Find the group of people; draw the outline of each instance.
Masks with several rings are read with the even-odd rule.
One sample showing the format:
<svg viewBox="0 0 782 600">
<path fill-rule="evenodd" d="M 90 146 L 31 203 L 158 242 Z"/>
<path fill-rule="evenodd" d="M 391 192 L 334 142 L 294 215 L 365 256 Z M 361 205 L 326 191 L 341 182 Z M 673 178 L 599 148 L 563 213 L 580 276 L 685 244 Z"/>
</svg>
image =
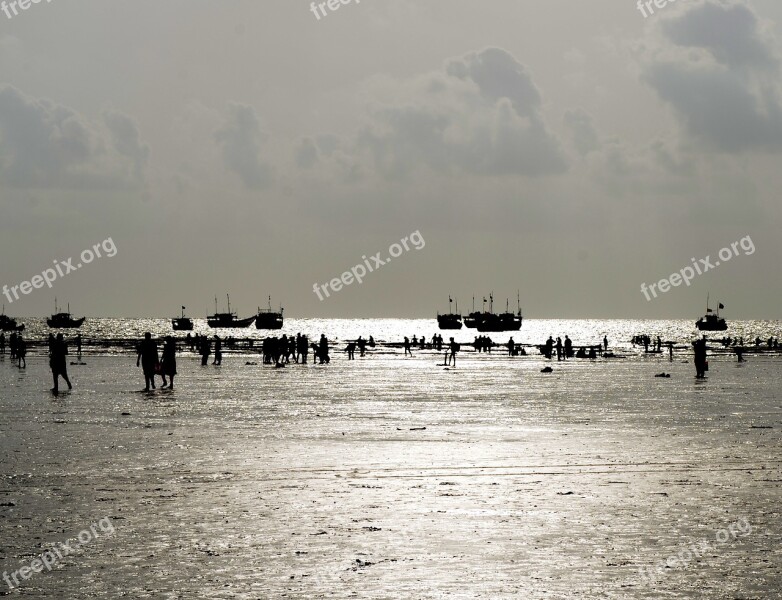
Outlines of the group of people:
<svg viewBox="0 0 782 600">
<path fill-rule="evenodd" d="M 10 357 L 12 361 L 16 361 L 19 368 L 26 368 L 26 360 L 27 344 L 21 333 L 12 332 L 9 337 L 8 342 L 10 353 Z M 5 356 L 6 341 L 5 333 L 0 333 L 0 354 Z"/>
<path fill-rule="evenodd" d="M 177 348 L 176 343 L 172 336 L 165 336 L 161 361 L 158 351 L 158 343 L 152 337 L 150 332 L 146 332 L 143 339 L 139 344 L 137 350 L 137 367 L 141 366 L 145 380 L 145 391 L 150 391 L 150 387 L 155 390 L 155 375 L 162 377 L 162 388 L 174 389 L 174 378 L 177 374 L 176 357 Z"/>
</svg>

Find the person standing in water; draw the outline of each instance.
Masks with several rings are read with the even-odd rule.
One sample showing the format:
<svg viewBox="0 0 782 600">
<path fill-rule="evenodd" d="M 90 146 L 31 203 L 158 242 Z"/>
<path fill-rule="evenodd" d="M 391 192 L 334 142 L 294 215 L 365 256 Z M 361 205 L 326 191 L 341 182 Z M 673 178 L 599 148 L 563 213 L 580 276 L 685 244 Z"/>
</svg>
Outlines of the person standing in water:
<svg viewBox="0 0 782 600">
<path fill-rule="evenodd" d="M 608 349 L 608 342 L 607 335 L 604 335 L 603 342 L 604 347 L 604 351 L 607 351 Z"/>
<path fill-rule="evenodd" d="M 707 358 L 706 339 L 704 335 L 703 338 L 694 342 L 693 341 L 694 353 L 694 360 L 696 371 L 696 378 L 700 379 L 705 378 L 705 372 L 707 369 Z"/>
<path fill-rule="evenodd" d="M 157 342 L 151 339 L 151 332 L 146 332 L 144 340 L 139 345 L 137 361 L 137 368 L 141 363 L 145 379 L 145 391 L 149 391 L 151 386 L 152 390 L 156 388 L 154 380 L 156 368 L 159 362 L 158 353 Z"/>
<path fill-rule="evenodd" d="M 217 334 L 215 337 L 215 350 L 214 354 L 215 358 L 212 364 L 215 365 L 220 366 L 222 362 L 222 340 Z"/>
<path fill-rule="evenodd" d="M 73 388 L 67 373 L 67 361 L 66 357 L 68 353 L 67 346 L 64 340 L 62 333 L 58 333 L 56 340 L 52 344 L 50 352 L 50 359 L 49 363 L 53 378 L 53 387 L 51 391 L 56 395 L 58 392 L 59 377 L 62 376 L 68 386 L 69 390 Z"/>
<path fill-rule="evenodd" d="M 411 347 L 411 343 L 409 338 L 405 336 L 404 339 L 404 355 L 407 356 L 408 354 L 412 357 Z"/>
<path fill-rule="evenodd" d="M 460 348 L 460 344 L 456 343 L 453 337 L 451 337 L 450 342 L 448 347 L 450 351 L 450 357 L 448 360 L 448 365 L 450 365 L 453 360 L 453 366 L 456 367 L 456 354 Z"/>
<path fill-rule="evenodd" d="M 163 381 L 162 389 L 168 385 L 169 389 L 174 389 L 174 378 L 177 373 L 176 366 L 176 350 L 177 352 L 176 342 L 172 336 L 166 336 L 162 353 L 162 369 L 161 369 Z M 166 380 L 167 375 L 170 381 L 170 385 Z"/>
<path fill-rule="evenodd" d="M 26 368 L 26 354 L 27 348 L 26 341 L 20 333 L 17 338 L 17 348 L 16 352 L 18 361 L 18 368 Z"/>
<path fill-rule="evenodd" d="M 201 365 L 206 366 L 208 362 L 208 359 L 211 354 L 211 342 L 205 334 L 200 337 L 200 343 Z"/>
</svg>

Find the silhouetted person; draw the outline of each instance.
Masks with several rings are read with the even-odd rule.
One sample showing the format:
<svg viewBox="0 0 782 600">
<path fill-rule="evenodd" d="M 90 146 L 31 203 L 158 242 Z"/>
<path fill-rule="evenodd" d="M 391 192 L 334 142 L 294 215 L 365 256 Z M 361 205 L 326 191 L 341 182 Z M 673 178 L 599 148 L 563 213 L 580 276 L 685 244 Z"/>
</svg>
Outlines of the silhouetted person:
<svg viewBox="0 0 782 600">
<path fill-rule="evenodd" d="M 20 333 L 17 337 L 16 345 L 17 343 L 16 356 L 17 354 L 18 364 L 19 368 L 26 368 L 26 349 L 27 351 L 26 341 Z"/>
<path fill-rule="evenodd" d="M 66 357 L 68 353 L 67 346 L 64 340 L 62 333 L 58 333 L 56 340 L 53 342 L 50 353 L 50 366 L 53 378 L 53 385 L 52 392 L 56 395 L 58 392 L 59 377 L 62 376 L 67 385 L 69 390 L 73 388 L 67 373 L 67 361 Z"/>
<path fill-rule="evenodd" d="M 705 378 L 705 372 L 707 369 L 707 358 L 706 341 L 705 336 L 701 339 L 693 342 L 694 352 L 694 360 L 696 371 L 696 378 Z"/>
<path fill-rule="evenodd" d="M 137 367 L 141 364 L 145 380 L 145 391 L 149 391 L 150 387 L 155 390 L 155 385 L 154 378 L 156 369 L 159 362 L 158 353 L 157 342 L 152 339 L 150 332 L 146 332 L 143 340 L 139 345 L 137 361 Z"/>
<path fill-rule="evenodd" d="M 566 334 L 564 345 L 564 356 L 565 360 L 573 357 L 572 342 Z"/>
<path fill-rule="evenodd" d="M 558 337 L 556 341 L 556 352 L 558 360 L 559 361 L 563 360 L 562 359 L 562 351 L 563 347 L 562 345 L 562 341 L 560 337 Z"/>
<path fill-rule="evenodd" d="M 363 339 L 360 335 L 357 341 L 357 345 L 360 353 L 361 358 L 365 356 L 366 346 L 366 340 Z"/>
<path fill-rule="evenodd" d="M 302 360 L 302 364 L 307 364 L 308 360 L 309 346 L 308 338 L 306 335 L 302 335 L 299 340 L 299 352 L 301 356 Z"/>
<path fill-rule="evenodd" d="M 603 339 L 604 351 L 607 351 L 608 347 L 608 340 L 606 335 Z"/>
<path fill-rule="evenodd" d="M 193 347 L 194 348 L 192 335 L 189 332 L 186 337 L 186 346 L 190 349 L 188 350 L 193 351 Z"/>
<path fill-rule="evenodd" d="M 450 365 L 452 359 L 454 368 L 456 365 L 456 354 L 460 348 L 459 344 L 455 342 L 453 337 L 451 337 L 450 342 L 448 348 L 450 351 L 450 356 L 447 364 Z"/>
<path fill-rule="evenodd" d="M 552 336 L 550 336 L 546 342 L 544 354 L 547 359 L 552 359 L 554 341 Z"/>
<path fill-rule="evenodd" d="M 164 388 L 168 385 L 169 389 L 174 389 L 174 378 L 177 374 L 176 359 L 176 353 L 177 349 L 176 342 L 172 336 L 166 336 L 162 353 L 162 359 L 161 370 L 163 379 L 163 383 L 162 387 Z M 170 383 L 166 383 L 166 377 L 169 377 Z"/>
<path fill-rule="evenodd" d="M 669 361 L 672 362 L 673 360 L 673 342 L 669 342 L 668 344 L 669 348 Z"/>
<path fill-rule="evenodd" d="M 406 357 L 409 353 L 409 355 L 412 356 L 411 347 L 411 343 L 408 337 L 404 337 L 404 354 Z"/>
<path fill-rule="evenodd" d="M 205 367 L 208 363 L 208 359 L 211 354 L 211 342 L 206 335 L 200 336 L 200 343 L 201 365 Z"/>
<path fill-rule="evenodd" d="M 356 343 L 354 342 L 349 342 L 346 347 L 344 351 L 347 352 L 348 356 L 348 360 L 354 360 L 355 358 Z"/>
<path fill-rule="evenodd" d="M 329 353 L 328 340 L 324 334 L 322 334 L 320 339 L 318 348 L 320 364 L 329 363 L 330 361 Z"/>
<path fill-rule="evenodd" d="M 222 359 L 222 341 L 220 337 L 216 335 L 215 338 L 215 349 L 214 354 L 215 358 L 212 364 L 215 365 L 221 365 Z"/>
<path fill-rule="evenodd" d="M 6 344 L 6 338 L 4 334 L 5 333 L 0 332 L 0 355 L 4 356 L 5 352 Z"/>
<path fill-rule="evenodd" d="M 80 333 L 76 335 L 77 354 L 79 361 L 81 361 L 82 347 L 82 338 Z"/>
<path fill-rule="evenodd" d="M 507 343 L 508 353 L 509 357 L 514 355 L 515 343 L 512 337 L 511 337 Z"/>
<path fill-rule="evenodd" d="M 17 341 L 18 335 L 14 332 L 12 332 L 9 338 L 9 342 L 10 356 L 11 360 L 16 359 Z"/>
</svg>

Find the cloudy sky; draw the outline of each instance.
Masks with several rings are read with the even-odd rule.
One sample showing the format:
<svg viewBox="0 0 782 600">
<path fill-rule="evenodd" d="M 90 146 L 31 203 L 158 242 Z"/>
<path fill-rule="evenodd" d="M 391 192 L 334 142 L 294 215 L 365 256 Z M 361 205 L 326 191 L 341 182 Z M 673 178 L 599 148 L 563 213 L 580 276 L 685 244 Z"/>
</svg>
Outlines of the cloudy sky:
<svg viewBox="0 0 782 600">
<path fill-rule="evenodd" d="M 782 4 L 775 0 L 740 2 L 681 0 L 644 18 L 632 0 L 482 0 L 356 0 L 318 19 L 304 0 L 125 0 L 52 0 L 0 21 L 0 284 L 12 286 L 110 237 L 118 251 L 6 306 L 6 313 L 22 316 L 48 315 L 57 299 L 87 316 L 173 316 L 183 303 L 198 318 L 228 291 L 234 307 L 247 316 L 270 295 L 292 316 L 432 316 L 453 294 L 463 309 L 492 290 L 500 304 L 520 290 L 525 317 L 698 317 L 708 294 L 726 304 L 729 318 L 782 318 L 782 287 L 779 276 L 782 156 Z M 313 283 L 324 283 L 417 230 L 426 242 L 321 302 L 313 292 Z M 648 302 L 639 287 L 656 281 L 747 236 L 756 248 Z"/>
</svg>

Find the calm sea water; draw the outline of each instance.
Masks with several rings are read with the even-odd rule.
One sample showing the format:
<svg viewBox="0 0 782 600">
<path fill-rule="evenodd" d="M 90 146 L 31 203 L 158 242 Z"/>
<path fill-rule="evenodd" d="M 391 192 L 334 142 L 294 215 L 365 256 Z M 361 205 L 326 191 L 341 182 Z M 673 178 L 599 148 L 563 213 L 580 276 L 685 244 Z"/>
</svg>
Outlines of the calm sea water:
<svg viewBox="0 0 782 600">
<path fill-rule="evenodd" d="M 496 342 L 504 343 L 512 336 L 514 341 L 529 344 L 541 344 L 551 335 L 555 337 L 569 335 L 575 345 L 600 344 L 605 334 L 613 347 L 628 348 L 632 337 L 637 334 L 647 334 L 653 337 L 660 336 L 662 340 L 686 343 L 701 335 L 695 327 L 694 320 L 600 320 L 530 319 L 524 321 L 520 331 L 487 334 Z M 452 336 L 460 343 L 470 342 L 479 333 L 473 329 L 464 328 L 459 331 L 438 331 L 436 319 L 286 319 L 284 328 L 278 332 L 260 331 L 253 327 L 244 329 L 210 329 L 204 319 L 194 319 L 194 333 L 257 339 L 272 335 L 305 333 L 311 337 L 325 334 L 330 340 L 341 341 L 372 335 L 378 342 L 401 342 L 405 336 L 422 335 L 429 339 L 438 332 L 447 340 Z M 115 319 L 103 318 L 87 320 L 80 330 L 62 330 L 66 336 L 75 336 L 77 331 L 86 339 L 114 340 L 141 338 L 146 330 L 159 337 L 171 334 L 185 336 L 187 332 L 172 332 L 170 319 Z M 709 337 L 743 337 L 746 343 L 758 337 L 765 341 L 770 336 L 778 337 L 782 331 L 782 322 L 769 320 L 731 321 L 727 332 L 710 332 Z M 50 332 L 43 318 L 18 319 L 26 325 L 25 337 L 35 340 L 44 340 Z"/>
<path fill-rule="evenodd" d="M 222 366 L 202 366 L 195 355 L 180 353 L 176 389 L 142 393 L 143 377 L 132 353 L 117 348 L 84 356 L 85 365 L 69 365 L 74 391 L 53 398 L 46 357 L 36 350 L 24 371 L 0 357 L 0 572 L 14 572 L 53 545 L 75 536 L 103 517 L 110 517 L 116 532 L 92 541 L 11 592 L 0 580 L 0 594 L 31 598 L 320 598 L 398 599 L 778 598 L 782 587 L 779 512 L 782 446 L 782 357 L 776 354 L 752 355 L 742 364 L 729 354 L 711 354 L 708 380 L 695 380 L 690 354 L 646 355 L 628 344 L 632 334 L 647 333 L 684 344 L 697 335 L 690 321 L 527 321 L 514 338 L 530 344 L 568 333 L 575 343 L 597 343 L 605 333 L 626 359 L 548 361 L 535 352 L 524 358 L 461 352 L 456 370 L 443 368 L 441 354 L 422 350 L 405 359 L 400 348 L 380 348 L 352 362 L 336 351 L 329 366 L 265 367 L 253 353 L 227 355 Z M 289 320 L 284 331 L 346 340 L 362 335 L 392 342 L 407 336 L 435 333 L 434 320 Z M 165 320 L 88 320 L 84 338 L 135 338 L 147 329 L 160 336 L 168 332 Z M 706 540 L 714 547 L 707 553 L 643 582 L 637 573 Z M 779 332 L 778 322 L 734 322 L 728 335 L 766 338 Z M 753 527 L 750 533 L 719 544 L 718 532 L 743 519 Z M 456 338 L 466 343 L 474 334 L 462 330 Z"/>
</svg>

